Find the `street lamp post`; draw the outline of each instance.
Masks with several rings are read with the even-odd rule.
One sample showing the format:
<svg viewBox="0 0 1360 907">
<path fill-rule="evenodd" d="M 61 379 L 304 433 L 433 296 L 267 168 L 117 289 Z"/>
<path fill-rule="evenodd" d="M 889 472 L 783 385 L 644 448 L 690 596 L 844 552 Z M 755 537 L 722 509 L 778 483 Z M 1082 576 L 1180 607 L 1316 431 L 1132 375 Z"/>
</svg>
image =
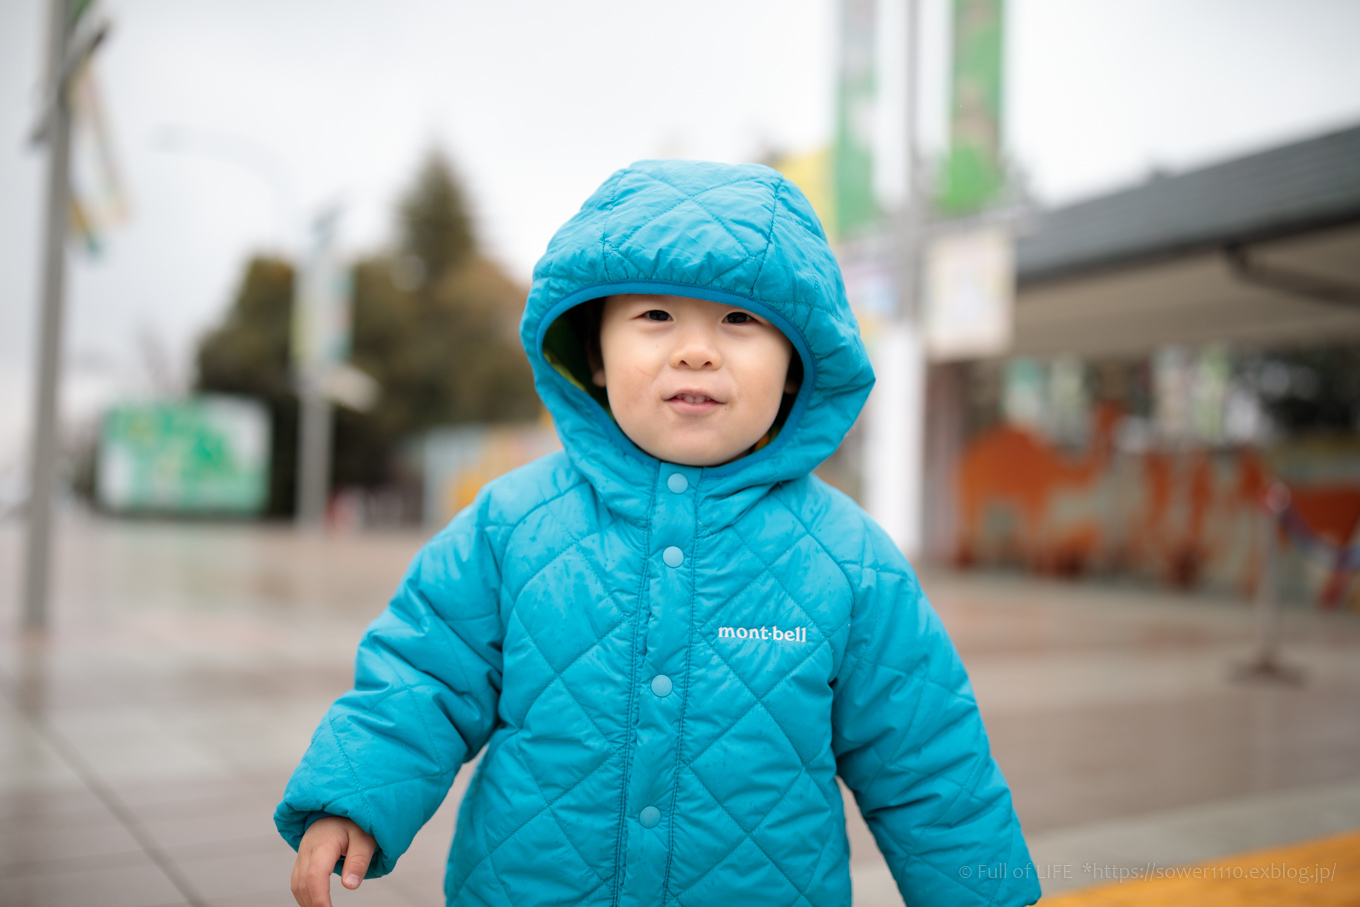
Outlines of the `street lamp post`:
<svg viewBox="0 0 1360 907">
<path fill-rule="evenodd" d="M 66 260 L 66 239 L 71 199 L 70 181 L 71 117 L 68 89 L 73 76 L 109 33 L 109 22 L 86 13 L 77 24 L 77 4 L 71 0 L 51 0 L 50 11 L 46 102 L 33 135 L 34 143 L 45 143 L 48 151 L 48 174 L 44 220 L 44 242 L 33 431 L 31 444 L 27 542 L 23 595 L 23 625 L 27 630 L 40 631 L 46 628 L 49 593 L 52 507 L 59 451 L 57 435 Z"/>
</svg>

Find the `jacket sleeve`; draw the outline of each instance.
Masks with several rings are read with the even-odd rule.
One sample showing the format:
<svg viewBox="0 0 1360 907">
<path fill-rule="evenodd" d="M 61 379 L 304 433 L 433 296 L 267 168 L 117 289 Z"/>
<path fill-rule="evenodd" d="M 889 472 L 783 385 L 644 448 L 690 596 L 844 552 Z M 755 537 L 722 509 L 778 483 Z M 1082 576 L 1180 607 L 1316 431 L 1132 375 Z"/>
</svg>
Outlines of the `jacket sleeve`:
<svg viewBox="0 0 1360 907">
<path fill-rule="evenodd" d="M 503 634 L 498 611 L 499 568 L 489 533 L 498 530 L 487 518 L 487 490 L 417 553 L 390 604 L 365 632 L 356 657 L 354 688 L 334 703 L 323 718 L 275 813 L 276 827 L 294 849 L 311 822 L 324 815 L 348 817 L 376 839 L 378 847 L 367 874 L 371 878 L 387 874 L 443 800 L 460 766 L 481 750 L 494 728 L 501 682 Z"/>
<path fill-rule="evenodd" d="M 969 680 L 954 646 L 908 564 L 884 534 L 870 543 L 884 553 L 847 568 L 850 580 L 857 587 L 846 654 L 834 685 L 833 742 L 839 773 L 853 793 L 904 898 L 911 907 L 982 905 L 998 907 L 1034 904 L 1042 894 L 1005 781 L 993 758 Z"/>
</svg>

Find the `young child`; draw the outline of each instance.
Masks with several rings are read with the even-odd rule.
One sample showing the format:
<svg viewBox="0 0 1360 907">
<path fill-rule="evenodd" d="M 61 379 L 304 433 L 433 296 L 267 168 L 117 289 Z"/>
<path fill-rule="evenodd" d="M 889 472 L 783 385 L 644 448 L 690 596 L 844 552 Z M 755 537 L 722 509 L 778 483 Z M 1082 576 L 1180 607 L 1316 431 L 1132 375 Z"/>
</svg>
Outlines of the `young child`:
<svg viewBox="0 0 1360 907">
<path fill-rule="evenodd" d="M 851 887 L 839 775 L 852 790 L 908 905 L 1033 904 L 1041 894 L 1005 781 L 994 763 L 970 685 L 953 645 L 898 548 L 855 503 L 809 473 L 838 446 L 860 411 L 874 378 L 834 260 L 816 217 L 798 189 L 765 166 L 648 160 L 615 173 L 556 234 L 537 267 L 521 326 L 522 340 L 565 449 L 495 480 L 417 555 L 388 608 L 369 628 L 358 651 L 355 684 L 326 714 L 276 811 L 277 828 L 298 851 L 292 886 L 299 905 L 329 905 L 329 876 L 337 870 L 346 888 L 388 873 L 444 798 L 460 766 L 486 748 L 460 808 L 444 886 L 448 905 L 850 905 Z"/>
</svg>

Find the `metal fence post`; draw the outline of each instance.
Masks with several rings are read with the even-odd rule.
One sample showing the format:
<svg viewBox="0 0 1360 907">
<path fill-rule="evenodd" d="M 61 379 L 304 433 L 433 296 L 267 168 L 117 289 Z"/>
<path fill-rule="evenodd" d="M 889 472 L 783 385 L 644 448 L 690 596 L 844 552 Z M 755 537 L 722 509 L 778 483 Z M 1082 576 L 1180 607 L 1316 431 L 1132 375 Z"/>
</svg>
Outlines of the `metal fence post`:
<svg viewBox="0 0 1360 907">
<path fill-rule="evenodd" d="M 1256 654 L 1249 662 L 1238 667 L 1233 675 L 1239 680 L 1268 680 L 1294 684 L 1302 683 L 1303 677 L 1302 670 L 1285 664 L 1279 659 L 1279 639 L 1278 590 L 1281 522 L 1290 505 L 1290 492 L 1284 484 L 1276 482 L 1267 489 L 1259 522 L 1262 532 L 1260 573 L 1255 597 L 1257 617 Z"/>
</svg>

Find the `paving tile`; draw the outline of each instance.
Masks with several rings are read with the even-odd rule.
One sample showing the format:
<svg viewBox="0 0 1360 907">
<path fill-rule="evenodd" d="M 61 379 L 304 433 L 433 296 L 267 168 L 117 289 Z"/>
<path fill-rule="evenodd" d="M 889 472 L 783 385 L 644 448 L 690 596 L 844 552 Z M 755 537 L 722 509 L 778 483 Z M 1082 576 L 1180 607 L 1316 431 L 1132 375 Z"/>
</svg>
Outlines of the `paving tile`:
<svg viewBox="0 0 1360 907">
<path fill-rule="evenodd" d="M 98 905 L 102 907 L 164 907 L 183 903 L 184 898 L 159 868 L 144 857 L 137 855 L 128 858 L 115 866 L 97 867 L 71 867 L 60 870 L 42 870 L 0 878 L 0 903 L 8 907 L 73 907 L 77 905 Z"/>
<path fill-rule="evenodd" d="M 220 852 L 240 853 L 257 851 L 265 844 L 283 843 L 273 823 L 272 809 L 241 812 L 204 811 L 196 815 L 167 816 L 140 821 L 141 826 L 162 849 L 173 854 L 192 849 L 208 848 Z"/>
<path fill-rule="evenodd" d="M 272 809 L 282 795 L 288 774 L 259 775 L 231 774 L 208 777 L 164 779 L 125 779 L 109 782 L 106 786 L 127 806 L 143 817 L 195 814 L 203 810 L 214 810 L 225 806 L 253 804 Z"/>
<path fill-rule="evenodd" d="M 1241 688 L 1222 695 L 1187 696 L 1172 702 L 1131 703 L 997 716 L 987 722 L 995 756 L 1013 790 L 1016 806 L 1027 830 L 1034 832 L 1302 785 L 1335 782 L 1360 775 L 1360 691 L 1318 691 L 1296 699 L 1287 691 Z"/>
<path fill-rule="evenodd" d="M 69 814 L 82 815 L 92 812 L 103 812 L 105 808 L 103 802 L 85 786 L 71 788 L 49 789 L 38 788 L 16 789 L 0 792 L 0 826 L 30 818 L 56 818 Z"/>
<path fill-rule="evenodd" d="M 48 718 L 55 728 L 81 755 L 88 764 L 96 766 L 99 777 L 106 782 L 120 779 L 139 780 L 195 779 L 230 775 L 229 767 L 221 756 L 190 741 L 180 734 L 154 709 L 138 704 L 129 704 L 121 707 L 92 710 L 62 710 Z"/>
<path fill-rule="evenodd" d="M 275 847 L 263 852 L 248 854 L 215 854 L 173 861 L 177 867 L 205 900 L 212 900 L 248 895 L 267 895 L 282 890 L 286 895 L 295 854 L 280 838 Z"/>
<path fill-rule="evenodd" d="M 64 865 L 93 858 L 143 854 L 136 840 L 114 816 L 100 805 L 96 808 L 81 810 L 65 810 L 54 813 L 31 811 L 22 816 L 9 816 L 0 808 L 0 878 L 50 868 L 55 862 Z"/>
<path fill-rule="evenodd" d="M 84 785 L 79 776 L 33 726 L 29 720 L 15 710 L 4 698 L 0 696 L 0 798 L 19 792 L 43 791 L 62 792 L 84 791 Z"/>
</svg>

